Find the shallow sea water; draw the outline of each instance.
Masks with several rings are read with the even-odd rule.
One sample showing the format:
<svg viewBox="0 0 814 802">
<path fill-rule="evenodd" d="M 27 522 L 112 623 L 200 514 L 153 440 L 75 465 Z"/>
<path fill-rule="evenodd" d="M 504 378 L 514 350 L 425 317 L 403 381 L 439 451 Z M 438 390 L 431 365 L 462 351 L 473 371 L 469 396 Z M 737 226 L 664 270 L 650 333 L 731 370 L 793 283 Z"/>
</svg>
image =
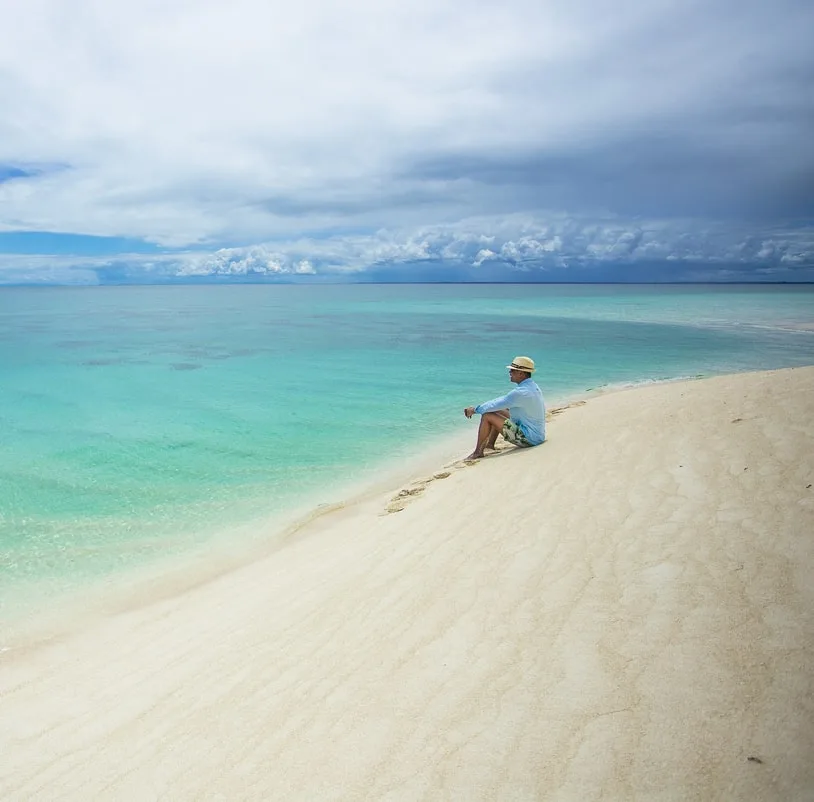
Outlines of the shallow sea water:
<svg viewBox="0 0 814 802">
<path fill-rule="evenodd" d="M 269 518 L 346 483 L 372 477 L 383 464 L 406 458 L 450 432 L 475 430 L 461 415 L 462 408 L 509 390 L 505 366 L 515 354 L 530 354 L 541 367 L 535 377 L 551 405 L 601 387 L 684 377 L 814 364 L 814 286 L 357 285 L 309 286 L 233 286 L 0 289 L 0 615 L 24 588 L 62 589 L 206 544 L 217 531 Z"/>
</svg>

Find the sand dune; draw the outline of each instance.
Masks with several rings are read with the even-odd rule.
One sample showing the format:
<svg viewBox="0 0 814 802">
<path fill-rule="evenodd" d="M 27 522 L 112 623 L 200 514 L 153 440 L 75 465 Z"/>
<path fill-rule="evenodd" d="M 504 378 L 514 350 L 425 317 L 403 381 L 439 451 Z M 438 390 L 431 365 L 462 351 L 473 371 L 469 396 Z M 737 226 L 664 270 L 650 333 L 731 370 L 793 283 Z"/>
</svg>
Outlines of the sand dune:
<svg viewBox="0 0 814 802">
<path fill-rule="evenodd" d="M 452 463 L 389 492 L 317 518 L 263 558 L 196 587 L 96 619 L 47 643 L 0 653 L 0 798 L 14 800 L 76 799 L 371 800 L 814 800 L 814 367 L 656 386 L 602 396 L 553 417 L 546 445 L 525 451 L 507 449 L 472 465 Z"/>
</svg>

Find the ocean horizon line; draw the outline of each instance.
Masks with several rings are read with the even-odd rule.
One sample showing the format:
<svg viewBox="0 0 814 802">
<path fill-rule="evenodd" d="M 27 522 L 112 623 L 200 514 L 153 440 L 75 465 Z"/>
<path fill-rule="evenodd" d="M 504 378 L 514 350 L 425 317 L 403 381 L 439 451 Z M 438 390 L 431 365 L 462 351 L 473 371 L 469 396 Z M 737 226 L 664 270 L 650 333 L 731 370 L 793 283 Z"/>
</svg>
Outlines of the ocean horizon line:
<svg viewBox="0 0 814 802">
<path fill-rule="evenodd" d="M 181 287 L 204 286 L 320 286 L 520 286 L 696 286 L 722 286 L 726 287 L 749 286 L 814 286 L 814 281 L 657 281 L 530 281 L 367 281 L 339 281 L 306 279 L 296 280 L 256 280 L 207 277 L 203 279 L 191 279 L 144 282 L 140 281 L 88 283 L 84 284 L 35 282 L 37 283 L 0 283 L 0 291 L 7 289 L 42 289 L 51 288 L 84 289 L 124 287 Z"/>
</svg>

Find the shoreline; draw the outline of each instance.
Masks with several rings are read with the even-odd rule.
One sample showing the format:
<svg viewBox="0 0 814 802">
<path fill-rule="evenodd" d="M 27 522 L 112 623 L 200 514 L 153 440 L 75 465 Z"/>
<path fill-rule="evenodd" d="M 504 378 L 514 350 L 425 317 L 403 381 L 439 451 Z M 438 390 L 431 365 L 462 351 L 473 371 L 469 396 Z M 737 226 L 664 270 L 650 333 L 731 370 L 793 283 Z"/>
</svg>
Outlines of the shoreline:
<svg viewBox="0 0 814 802">
<path fill-rule="evenodd" d="M 5 633 L 0 641 L 0 654 L 65 635 L 93 619 L 139 607 L 149 599 L 179 594 L 268 556 L 284 546 L 287 540 L 323 516 L 365 503 L 418 481 L 419 476 L 445 470 L 470 452 L 477 428 L 469 422 L 434 438 L 427 438 L 411 445 L 406 454 L 387 458 L 355 480 L 306 495 L 296 504 L 264 517 L 246 520 L 227 529 L 213 529 L 205 539 L 164 558 L 154 558 L 99 577 L 56 589 L 36 580 L 27 586 L 27 599 L 38 598 L 45 592 L 49 597 L 49 604 L 35 607 L 33 602 L 17 600 L 17 608 L 0 616 L 0 624 Z M 677 382 L 702 380 L 711 376 L 695 375 L 641 380 L 568 391 L 547 404 L 547 422 L 568 409 L 606 395 Z"/>
<path fill-rule="evenodd" d="M 462 465 L 474 439 L 476 428 L 470 424 L 431 439 L 414 443 L 405 456 L 389 457 L 357 479 L 305 497 L 297 504 L 266 517 L 244 521 L 228 529 L 214 530 L 203 542 L 177 552 L 165 559 L 152 559 L 142 564 L 129 566 L 118 572 L 56 591 L 56 603 L 50 602 L 47 607 L 20 606 L 18 612 L 0 618 L 5 634 L 0 644 L 0 653 L 29 648 L 69 634 L 99 618 L 134 610 L 159 598 L 169 598 L 225 576 L 257 561 L 265 559 L 286 546 L 290 539 L 327 516 L 377 501 L 389 493 L 396 500 L 398 492 L 419 485 L 422 489 L 432 480 L 425 477 Z M 568 391 L 547 405 L 547 424 L 566 411 L 606 396 L 639 391 L 646 388 L 734 376 L 779 373 L 800 368 L 781 368 L 767 371 L 746 371 L 728 374 L 680 376 L 601 385 L 577 391 Z M 28 593 L 39 594 L 40 588 L 35 581 Z"/>
<path fill-rule="evenodd" d="M 269 553 L 205 582 L 92 618 L 82 627 L 31 647 L 0 654 L 0 747 L 6 765 L 0 779 L 2 798 L 165 798 L 412 799 L 439 796 L 462 799 L 796 799 L 814 788 L 814 587 L 810 582 L 814 561 L 814 366 L 651 385 L 637 390 L 605 393 L 555 414 L 546 444 L 530 450 L 505 449 L 480 461 L 413 477 L 402 497 L 392 489 L 315 517 Z M 386 508 L 395 498 L 404 503 L 396 514 Z"/>
</svg>

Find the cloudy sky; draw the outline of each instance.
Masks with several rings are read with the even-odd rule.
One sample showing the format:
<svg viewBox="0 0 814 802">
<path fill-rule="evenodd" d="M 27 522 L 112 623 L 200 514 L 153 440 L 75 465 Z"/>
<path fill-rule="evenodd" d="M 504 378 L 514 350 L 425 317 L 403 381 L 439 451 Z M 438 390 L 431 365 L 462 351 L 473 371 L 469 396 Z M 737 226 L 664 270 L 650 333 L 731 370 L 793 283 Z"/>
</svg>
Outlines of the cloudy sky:
<svg viewBox="0 0 814 802">
<path fill-rule="evenodd" d="M 0 0 L 0 283 L 104 283 L 221 280 L 487 280 L 527 281 L 690 280 L 814 280 L 814 4 L 809 0 L 409 0 L 301 0 L 297 3 L 267 0 Z"/>
</svg>

